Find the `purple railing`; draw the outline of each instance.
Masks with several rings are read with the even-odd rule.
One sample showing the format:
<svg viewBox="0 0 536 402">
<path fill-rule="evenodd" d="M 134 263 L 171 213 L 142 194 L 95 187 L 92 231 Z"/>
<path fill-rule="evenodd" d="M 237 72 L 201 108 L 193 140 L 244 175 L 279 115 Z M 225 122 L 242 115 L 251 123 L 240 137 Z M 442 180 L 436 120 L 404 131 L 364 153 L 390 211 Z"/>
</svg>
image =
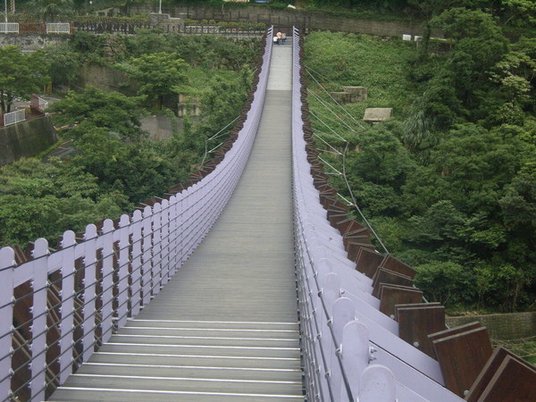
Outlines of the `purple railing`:
<svg viewBox="0 0 536 402">
<path fill-rule="evenodd" d="M 294 223 L 295 251 L 305 384 L 308 401 L 345 401 L 378 402 L 462 401 L 443 386 L 443 379 L 437 362 L 398 337 L 398 323 L 388 316 L 379 311 L 379 300 L 372 295 L 372 280 L 356 270 L 356 264 L 348 259 L 340 232 L 330 225 L 326 211 L 321 204 L 319 191 L 315 188 L 311 174 L 311 165 L 307 159 L 303 112 L 299 33 L 295 28 L 293 38 L 293 76 L 292 121 Z"/>
<path fill-rule="evenodd" d="M 164 286 L 198 246 L 216 221 L 232 194 L 246 165 L 257 131 L 263 108 L 272 48 L 272 29 L 267 34 L 264 56 L 256 91 L 244 125 L 232 147 L 214 170 L 194 185 L 155 204 L 121 217 L 117 225 L 111 220 L 105 220 L 100 231 L 93 223 L 87 226 L 80 242 L 70 230 L 64 233 L 59 250 L 51 253 L 46 239 L 35 240 L 31 260 L 18 266 L 15 262 L 15 252 L 11 247 L 0 248 L 0 400 L 42 400 L 57 386 L 62 385 L 73 371 L 91 356 L 97 347 L 108 340 L 114 330 L 124 325 L 128 317 L 135 317 Z M 23 314 L 14 314 L 16 308 L 22 305 Z"/>
</svg>

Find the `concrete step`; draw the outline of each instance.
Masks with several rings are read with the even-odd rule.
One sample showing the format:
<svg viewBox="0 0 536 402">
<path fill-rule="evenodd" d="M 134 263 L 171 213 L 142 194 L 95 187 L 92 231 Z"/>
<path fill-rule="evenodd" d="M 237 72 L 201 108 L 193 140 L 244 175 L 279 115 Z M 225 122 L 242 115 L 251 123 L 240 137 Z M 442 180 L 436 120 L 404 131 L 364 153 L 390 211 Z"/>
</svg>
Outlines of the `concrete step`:
<svg viewBox="0 0 536 402">
<path fill-rule="evenodd" d="M 121 329 L 120 334 L 125 335 L 129 334 L 136 335 L 169 335 L 180 336 L 203 337 L 223 337 L 246 338 L 288 339 L 291 338 L 298 339 L 299 335 L 298 331 L 293 329 L 280 329 L 254 328 L 244 329 L 222 328 L 204 328 L 186 327 L 176 328 L 164 326 L 157 327 L 137 326 L 130 325 Z"/>
<path fill-rule="evenodd" d="M 133 343 L 137 344 L 142 343 L 146 344 L 193 345 L 235 346 L 267 347 L 292 348 L 299 348 L 299 340 L 296 338 L 267 338 L 245 337 L 209 336 L 162 335 L 127 334 L 121 333 L 112 336 L 109 342 L 112 344 L 117 343 Z"/>
<path fill-rule="evenodd" d="M 126 376 L 131 375 L 138 376 L 151 375 L 149 376 L 172 377 L 205 378 L 244 380 L 285 381 L 301 381 L 302 372 L 299 368 L 291 369 L 258 368 L 238 367 L 210 366 L 191 365 L 193 366 L 181 365 L 146 365 L 137 363 L 133 364 L 111 363 L 101 363 L 87 362 L 77 372 L 77 374 L 101 374 Z"/>
<path fill-rule="evenodd" d="M 65 384 L 65 387 L 98 388 L 113 389 L 126 389 L 146 391 L 173 391 L 178 390 L 192 392 L 208 392 L 215 393 L 219 392 L 238 393 L 275 394 L 292 395 L 301 395 L 302 391 L 302 385 L 301 381 L 280 381 L 233 379 L 198 378 L 178 377 L 166 377 L 145 375 L 141 376 L 128 375 L 122 376 L 118 375 L 90 374 L 72 374 Z"/>
<path fill-rule="evenodd" d="M 102 363 L 109 363 L 128 364 L 133 363 L 149 365 L 167 365 L 190 366 L 211 366 L 232 367 L 255 368 L 288 369 L 300 369 L 300 357 L 256 357 L 234 356 L 219 356 L 208 353 L 197 355 L 190 354 L 186 355 L 174 354 L 138 353 L 134 355 L 130 353 L 105 352 L 99 351 L 94 354 L 89 362 Z"/>
<path fill-rule="evenodd" d="M 133 327 L 155 327 L 178 328 L 216 329 L 232 329 L 245 330 L 249 329 L 260 330 L 266 330 L 270 331 L 275 330 L 299 330 L 299 324 L 296 322 L 276 322 L 254 321 L 204 321 L 182 320 L 159 320 L 137 319 L 127 320 L 126 328 Z"/>
<path fill-rule="evenodd" d="M 284 357 L 295 358 L 300 356 L 300 352 L 299 348 L 293 347 L 262 347 L 240 346 L 195 345 L 181 344 L 154 344 L 132 343 L 107 343 L 101 347 L 100 351 L 105 352 L 118 352 L 135 354 L 144 353 L 192 355 L 234 356 L 261 357 Z"/>
<path fill-rule="evenodd" d="M 304 395 L 261 394 L 257 393 L 230 393 L 218 392 L 214 393 L 204 392 L 174 391 L 148 391 L 134 390 L 104 389 L 92 390 L 69 387 L 60 389 L 54 393 L 53 398 L 49 401 L 82 401 L 87 402 L 91 401 L 130 402 L 145 402 L 149 401 L 168 402 L 257 402 L 267 402 L 304 401 Z"/>
</svg>

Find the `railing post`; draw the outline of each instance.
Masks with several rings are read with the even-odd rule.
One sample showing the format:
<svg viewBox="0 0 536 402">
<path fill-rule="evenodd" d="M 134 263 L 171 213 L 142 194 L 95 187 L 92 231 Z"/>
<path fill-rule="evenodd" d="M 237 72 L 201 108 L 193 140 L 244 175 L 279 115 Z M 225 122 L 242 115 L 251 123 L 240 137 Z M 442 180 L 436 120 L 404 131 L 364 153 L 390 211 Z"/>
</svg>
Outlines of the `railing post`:
<svg viewBox="0 0 536 402">
<path fill-rule="evenodd" d="M 0 400 L 10 400 L 11 390 L 12 364 L 11 356 L 13 351 L 12 347 L 13 299 L 13 289 L 14 287 L 13 278 L 15 263 L 15 254 L 12 248 L 6 247 L 0 249 L 0 343 Z"/>
<path fill-rule="evenodd" d="M 180 253 L 179 244 L 179 204 L 178 197 L 175 195 L 171 196 L 169 201 L 170 205 L 170 213 L 169 217 L 170 221 L 169 229 L 170 243 L 169 241 L 170 254 L 169 258 L 170 270 L 170 275 L 174 275 L 179 267 L 179 258 Z"/>
<path fill-rule="evenodd" d="M 114 240 L 113 238 L 114 226 L 113 220 L 107 219 L 103 222 L 101 238 L 102 242 L 102 288 L 101 301 L 102 305 L 101 316 L 102 343 L 106 342 L 112 336 L 113 322 L 113 289 L 114 285 L 113 281 L 114 269 Z"/>
<path fill-rule="evenodd" d="M 142 214 L 140 210 L 135 210 L 133 214 L 131 227 L 132 245 L 131 281 L 131 316 L 134 317 L 138 315 L 140 310 L 141 294 L 141 274 L 142 266 L 141 262 L 142 244 Z"/>
<path fill-rule="evenodd" d="M 129 231 L 130 219 L 128 215 L 125 214 L 121 216 L 119 223 L 119 255 L 118 262 L 119 266 L 118 273 L 117 317 L 117 325 L 119 328 L 125 325 L 127 320 L 128 310 L 129 264 L 130 260 L 129 253 L 130 255 Z"/>
<path fill-rule="evenodd" d="M 168 200 L 164 199 L 161 204 L 161 245 L 161 256 L 162 276 L 162 280 L 161 287 L 167 284 L 171 277 L 170 268 L 170 251 L 169 246 L 170 238 L 169 240 L 170 232 L 170 208 Z"/>
<path fill-rule="evenodd" d="M 35 241 L 32 255 L 34 260 L 32 261 L 33 275 L 33 279 L 31 283 L 33 289 L 32 328 L 32 338 L 31 349 L 32 356 L 31 367 L 31 379 L 30 384 L 32 400 L 44 400 L 46 383 L 46 354 L 47 346 L 46 342 L 47 334 L 47 311 L 48 269 L 47 262 L 49 253 L 47 240 L 41 238 Z"/>
<path fill-rule="evenodd" d="M 66 231 L 63 235 L 61 245 L 63 253 L 61 272 L 62 279 L 61 292 L 61 314 L 60 333 L 59 382 L 60 386 L 65 382 L 72 371 L 73 351 L 73 330 L 74 316 L 75 272 L 75 249 L 76 241 L 74 231 Z"/>
<path fill-rule="evenodd" d="M 83 361 L 87 361 L 94 351 L 95 335 L 95 318 L 96 312 L 95 308 L 96 300 L 96 266 L 97 262 L 96 255 L 96 247 L 97 229 L 95 225 L 91 224 L 86 226 L 86 230 L 84 236 L 84 275 L 83 284 L 84 288 L 83 297 L 84 306 L 83 307 L 83 323 L 82 327 L 83 331 Z"/>
<path fill-rule="evenodd" d="M 161 249 L 162 245 L 161 232 L 161 203 L 157 203 L 153 205 L 153 218 L 152 216 L 153 224 L 153 286 L 152 291 L 153 295 L 157 295 L 161 291 L 162 271 L 162 256 Z"/>
<path fill-rule="evenodd" d="M 152 294 L 152 268 L 153 264 L 152 257 L 152 207 L 146 206 L 143 212 L 143 218 L 142 225 L 143 229 L 142 258 L 142 265 L 143 269 L 142 280 L 142 287 L 143 297 L 142 302 L 145 307 L 150 302 Z"/>
</svg>

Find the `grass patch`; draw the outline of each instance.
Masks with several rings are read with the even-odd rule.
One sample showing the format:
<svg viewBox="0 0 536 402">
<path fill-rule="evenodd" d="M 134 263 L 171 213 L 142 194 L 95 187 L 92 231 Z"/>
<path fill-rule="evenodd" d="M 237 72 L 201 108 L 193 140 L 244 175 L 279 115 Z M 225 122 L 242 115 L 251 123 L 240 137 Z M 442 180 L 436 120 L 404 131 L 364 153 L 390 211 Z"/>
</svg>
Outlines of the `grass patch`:
<svg viewBox="0 0 536 402">
<path fill-rule="evenodd" d="M 502 346 L 508 349 L 531 364 L 536 364 L 536 336 L 533 337 L 514 340 L 494 340 L 495 346 Z"/>
<path fill-rule="evenodd" d="M 397 38 L 383 38 L 357 34 L 316 32 L 306 36 L 305 49 L 305 65 L 316 79 L 329 90 L 339 90 L 345 85 L 363 86 L 368 88 L 368 97 L 367 101 L 345 105 L 349 112 L 358 119 L 362 118 L 365 108 L 372 107 L 393 107 L 394 118 L 404 118 L 407 114 L 412 101 L 417 95 L 407 79 L 407 64 L 415 55 L 416 49 L 414 44 L 405 42 Z M 321 92 L 320 87 L 310 79 L 309 88 L 315 92 Z M 313 101 L 311 105 L 313 112 L 318 109 Z"/>
</svg>

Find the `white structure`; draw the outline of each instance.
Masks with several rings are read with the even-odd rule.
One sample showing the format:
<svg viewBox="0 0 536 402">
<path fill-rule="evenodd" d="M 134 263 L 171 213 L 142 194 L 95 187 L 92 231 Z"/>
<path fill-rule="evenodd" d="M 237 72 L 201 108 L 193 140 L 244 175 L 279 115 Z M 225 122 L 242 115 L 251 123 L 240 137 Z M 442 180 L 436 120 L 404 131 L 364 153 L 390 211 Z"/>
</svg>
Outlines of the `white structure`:
<svg viewBox="0 0 536 402">
<path fill-rule="evenodd" d="M 25 111 L 25 109 L 20 109 L 3 115 L 3 122 L 4 126 L 8 126 L 26 120 Z"/>
<path fill-rule="evenodd" d="M 11 33 L 19 33 L 19 25 L 18 23 L 14 23 L 2 22 L 4 23 L 0 23 L 0 33 L 6 34 Z"/>
<path fill-rule="evenodd" d="M 70 23 L 47 23 L 46 26 L 46 32 L 47 34 L 54 33 L 59 33 L 70 34 Z"/>
</svg>

